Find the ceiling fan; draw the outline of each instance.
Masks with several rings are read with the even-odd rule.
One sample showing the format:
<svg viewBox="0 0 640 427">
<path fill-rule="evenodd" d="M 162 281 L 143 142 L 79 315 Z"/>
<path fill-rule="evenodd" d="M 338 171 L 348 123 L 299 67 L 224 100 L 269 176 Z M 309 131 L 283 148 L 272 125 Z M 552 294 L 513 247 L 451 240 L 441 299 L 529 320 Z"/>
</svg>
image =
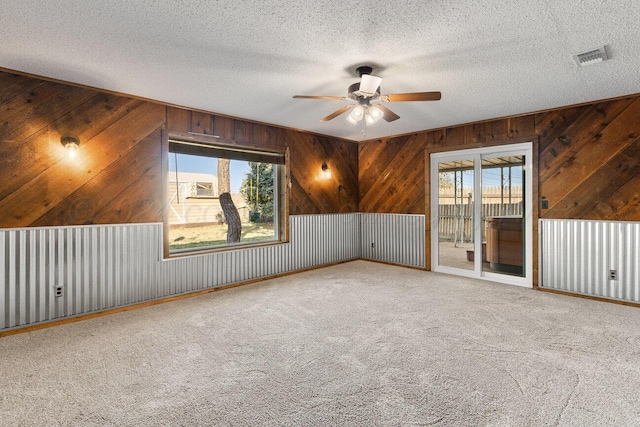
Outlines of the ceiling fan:
<svg viewBox="0 0 640 427">
<path fill-rule="evenodd" d="M 349 86 L 347 96 L 318 96 L 296 95 L 292 98 L 330 100 L 341 100 L 351 102 L 351 104 L 341 108 L 321 119 L 321 121 L 328 121 L 350 110 L 351 111 L 346 120 L 355 125 L 362 120 L 363 132 L 366 124 L 372 125 L 382 119 L 388 122 L 395 121 L 401 117 L 382 104 L 389 102 L 430 101 L 436 101 L 441 99 L 441 92 L 426 92 L 402 93 L 381 95 L 380 90 L 381 77 L 372 75 L 372 66 L 362 66 L 355 69 L 362 80 Z"/>
</svg>

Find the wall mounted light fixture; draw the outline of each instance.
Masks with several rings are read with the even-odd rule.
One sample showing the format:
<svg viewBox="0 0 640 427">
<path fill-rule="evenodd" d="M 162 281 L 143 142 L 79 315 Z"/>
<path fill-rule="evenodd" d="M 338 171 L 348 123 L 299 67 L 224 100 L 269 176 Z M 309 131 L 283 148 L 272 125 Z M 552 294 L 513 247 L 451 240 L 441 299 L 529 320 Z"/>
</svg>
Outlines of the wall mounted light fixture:
<svg viewBox="0 0 640 427">
<path fill-rule="evenodd" d="M 327 165 L 326 162 L 323 162 L 322 167 L 322 175 L 324 179 L 331 179 L 331 171 Z"/>
<path fill-rule="evenodd" d="M 74 158 L 76 154 L 76 152 L 79 146 L 79 142 L 78 138 L 71 136 L 63 136 L 61 139 L 61 143 L 68 151 L 70 158 Z"/>
</svg>

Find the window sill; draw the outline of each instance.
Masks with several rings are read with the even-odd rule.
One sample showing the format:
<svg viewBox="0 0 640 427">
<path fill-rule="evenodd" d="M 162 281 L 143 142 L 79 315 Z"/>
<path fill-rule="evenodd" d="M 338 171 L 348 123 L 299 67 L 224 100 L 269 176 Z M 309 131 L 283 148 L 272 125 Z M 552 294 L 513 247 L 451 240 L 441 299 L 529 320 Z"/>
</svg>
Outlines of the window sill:
<svg viewBox="0 0 640 427">
<path fill-rule="evenodd" d="M 164 260 L 167 260 L 186 257 L 212 254 L 247 249 L 280 245 L 287 244 L 290 242 L 282 240 L 271 240 L 273 241 L 230 244 L 217 247 L 207 247 L 181 250 L 173 252 L 170 252 L 164 256 Z"/>
</svg>

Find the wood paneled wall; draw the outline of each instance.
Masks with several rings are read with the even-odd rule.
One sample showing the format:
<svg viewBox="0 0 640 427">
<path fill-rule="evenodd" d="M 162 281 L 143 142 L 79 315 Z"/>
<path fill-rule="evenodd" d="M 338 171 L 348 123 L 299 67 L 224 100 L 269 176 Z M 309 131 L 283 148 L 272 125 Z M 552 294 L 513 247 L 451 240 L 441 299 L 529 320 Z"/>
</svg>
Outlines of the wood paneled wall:
<svg viewBox="0 0 640 427">
<path fill-rule="evenodd" d="M 242 144 L 270 148 L 290 148 L 291 188 L 289 205 L 291 214 L 354 212 L 358 207 L 357 160 L 357 145 L 349 142 L 261 124 L 166 106 L 156 103 L 0 71 L 0 227 L 48 226 L 90 224 L 160 222 L 165 201 L 162 183 L 162 130 L 184 131 L 222 136 Z M 59 140 L 66 134 L 80 138 L 80 148 L 75 159 L 71 159 Z M 319 180 L 319 170 L 324 161 L 332 170 L 332 180 Z"/>
<path fill-rule="evenodd" d="M 539 174 L 539 195 L 548 199 L 549 209 L 541 212 L 541 217 L 557 219 L 561 218 L 640 221 L 640 97 L 631 97 L 623 99 L 536 115 L 536 130 L 540 137 Z"/>
<path fill-rule="evenodd" d="M 425 151 L 445 151 L 499 144 L 506 144 L 530 140 L 538 144 L 535 191 L 549 202 L 549 210 L 538 210 L 542 218 L 564 219 L 640 220 L 640 96 L 631 96 L 624 98 L 523 116 L 418 133 L 392 138 L 367 141 L 359 145 L 359 166 L 360 210 L 364 212 L 386 213 L 425 213 L 427 206 L 425 183 L 428 173 Z"/>
<path fill-rule="evenodd" d="M 0 72 L 0 226 L 5 227 L 106 223 L 149 222 L 159 220 L 163 201 L 160 183 L 160 130 L 165 124 L 165 108 L 160 105 L 112 95 L 92 90 Z M 76 158 L 71 159 L 59 140 L 66 135 L 78 136 L 80 145 Z"/>
</svg>

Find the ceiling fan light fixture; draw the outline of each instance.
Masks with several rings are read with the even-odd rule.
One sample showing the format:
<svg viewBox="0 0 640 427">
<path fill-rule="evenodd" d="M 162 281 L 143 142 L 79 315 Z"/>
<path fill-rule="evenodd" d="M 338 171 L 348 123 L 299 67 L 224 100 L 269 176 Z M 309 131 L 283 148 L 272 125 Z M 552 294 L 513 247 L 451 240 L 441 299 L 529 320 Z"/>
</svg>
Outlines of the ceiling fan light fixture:
<svg viewBox="0 0 640 427">
<path fill-rule="evenodd" d="M 358 122 L 363 119 L 365 111 L 362 105 L 357 105 L 347 117 L 347 121 L 355 125 Z"/>
<path fill-rule="evenodd" d="M 365 116 L 365 120 L 367 124 L 368 125 L 372 125 L 376 122 L 375 121 L 371 115 L 367 113 Z"/>
<path fill-rule="evenodd" d="M 377 91 L 383 78 L 368 74 L 363 74 L 361 78 L 360 86 L 359 87 L 359 91 L 364 95 L 369 96 L 373 96 Z"/>
<path fill-rule="evenodd" d="M 347 121 L 353 125 L 357 125 L 358 121 L 359 120 L 355 120 L 352 116 L 352 114 L 349 114 L 346 118 Z"/>
<path fill-rule="evenodd" d="M 376 107 L 373 107 L 369 109 L 365 115 L 365 118 L 367 125 L 372 125 L 378 122 L 382 117 L 383 116 L 380 110 Z"/>
<path fill-rule="evenodd" d="M 370 107 L 369 106 L 368 113 L 375 121 L 376 122 L 380 120 L 383 116 L 384 115 L 381 109 L 374 105 Z"/>
</svg>

